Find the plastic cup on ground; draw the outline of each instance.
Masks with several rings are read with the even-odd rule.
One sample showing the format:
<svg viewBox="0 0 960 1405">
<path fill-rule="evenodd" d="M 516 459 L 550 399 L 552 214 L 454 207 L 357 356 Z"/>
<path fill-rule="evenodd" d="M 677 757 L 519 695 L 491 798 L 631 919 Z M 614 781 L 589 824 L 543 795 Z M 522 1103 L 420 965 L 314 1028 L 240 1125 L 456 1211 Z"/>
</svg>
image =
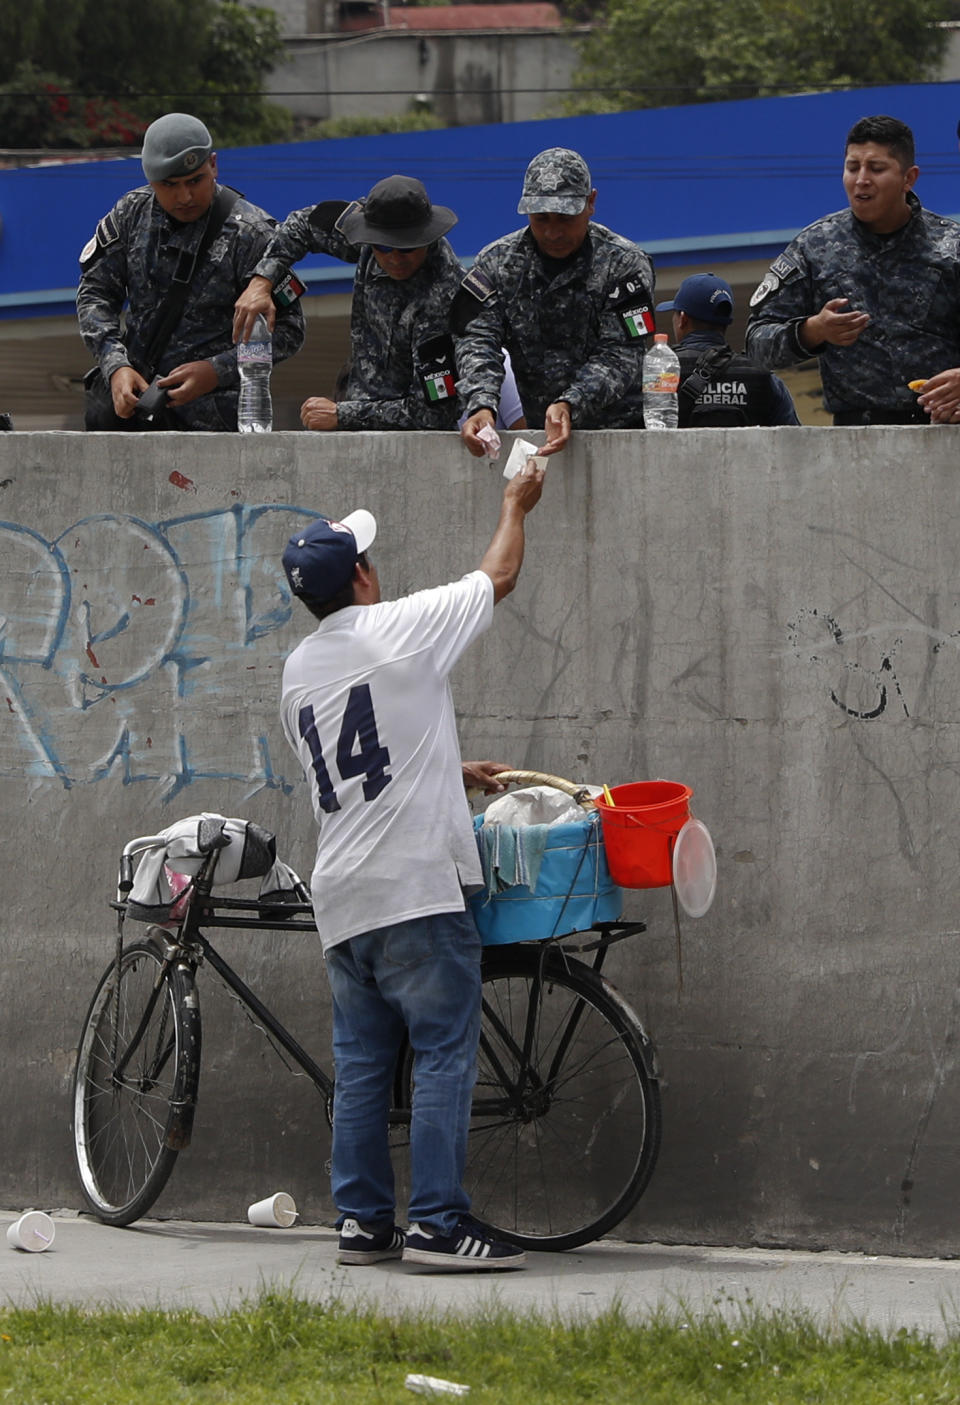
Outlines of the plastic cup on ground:
<svg viewBox="0 0 960 1405">
<path fill-rule="evenodd" d="M 20 1218 L 9 1225 L 7 1231 L 7 1240 L 10 1247 L 31 1252 L 41 1252 L 51 1247 L 55 1236 L 55 1228 L 53 1220 L 43 1212 L 34 1210 L 24 1213 Z"/>
<path fill-rule="evenodd" d="M 249 1222 L 253 1225 L 261 1227 L 291 1227 L 297 1218 L 297 1210 L 293 1198 L 285 1192 L 279 1192 L 249 1206 L 247 1214 Z"/>
<path fill-rule="evenodd" d="M 470 1386 L 468 1385 L 420 1374 L 407 1374 L 404 1384 L 406 1388 L 415 1393 L 429 1395 L 446 1395 L 465 1396 L 470 1393 Z"/>
</svg>

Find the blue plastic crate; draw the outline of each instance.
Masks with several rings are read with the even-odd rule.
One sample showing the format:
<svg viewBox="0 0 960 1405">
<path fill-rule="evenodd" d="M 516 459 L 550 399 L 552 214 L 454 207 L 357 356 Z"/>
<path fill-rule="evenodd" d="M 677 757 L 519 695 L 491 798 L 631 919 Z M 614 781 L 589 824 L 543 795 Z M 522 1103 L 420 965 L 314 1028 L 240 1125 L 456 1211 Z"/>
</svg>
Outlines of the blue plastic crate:
<svg viewBox="0 0 960 1405">
<path fill-rule="evenodd" d="M 470 905 L 484 945 L 508 944 L 523 941 L 540 941 L 593 927 L 599 922 L 618 921 L 622 912 L 622 890 L 613 883 L 608 869 L 598 815 L 594 813 L 577 822 L 550 827 L 535 890 L 520 884 L 490 897 L 484 889 L 470 898 Z M 483 823 L 482 815 L 474 818 L 475 831 L 479 831 Z"/>
</svg>

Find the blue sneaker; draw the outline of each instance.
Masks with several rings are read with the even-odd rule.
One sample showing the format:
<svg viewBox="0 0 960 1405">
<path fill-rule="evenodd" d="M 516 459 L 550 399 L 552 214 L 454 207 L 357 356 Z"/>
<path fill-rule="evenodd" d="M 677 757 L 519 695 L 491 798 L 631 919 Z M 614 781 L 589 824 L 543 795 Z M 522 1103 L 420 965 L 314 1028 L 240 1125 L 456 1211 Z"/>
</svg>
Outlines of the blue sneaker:
<svg viewBox="0 0 960 1405">
<path fill-rule="evenodd" d="M 402 1258 L 405 1263 L 413 1263 L 441 1271 L 501 1270 L 523 1268 L 526 1262 L 526 1254 L 514 1245 L 496 1239 L 492 1231 L 464 1214 L 450 1234 L 445 1236 L 418 1224 L 412 1224 L 407 1232 Z"/>
<path fill-rule="evenodd" d="M 365 1228 L 354 1218 L 346 1217 L 340 1228 L 337 1262 L 342 1264 L 367 1265 L 390 1259 L 399 1259 L 404 1252 L 404 1233 L 395 1226 L 385 1229 Z"/>
</svg>

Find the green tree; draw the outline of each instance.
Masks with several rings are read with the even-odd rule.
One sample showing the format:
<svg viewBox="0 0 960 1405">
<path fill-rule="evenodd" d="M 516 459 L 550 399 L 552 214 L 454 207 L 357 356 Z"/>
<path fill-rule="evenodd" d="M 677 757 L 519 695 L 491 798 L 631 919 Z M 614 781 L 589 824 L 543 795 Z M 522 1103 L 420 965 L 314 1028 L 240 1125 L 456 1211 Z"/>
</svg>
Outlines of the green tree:
<svg viewBox="0 0 960 1405">
<path fill-rule="evenodd" d="M 273 10 L 223 1 L 212 8 L 206 44 L 200 70 L 200 90 L 205 96 L 190 109 L 208 123 L 219 145 L 278 141 L 290 135 L 292 120 L 289 111 L 260 97 L 264 78 L 285 53 L 278 16 Z M 187 0 L 192 10 L 196 0 Z"/>
<path fill-rule="evenodd" d="M 189 110 L 208 123 L 218 146 L 278 140 L 289 134 L 292 124 L 289 112 L 262 97 L 263 80 L 284 53 L 278 17 L 272 10 L 228 0 L 151 0 L 148 6 L 119 0 L 0 0 L 0 138 L 7 147 L 84 147 L 137 143 L 147 123 L 168 110 Z"/>
<path fill-rule="evenodd" d="M 594 31 L 581 45 L 581 58 L 566 111 L 599 112 L 809 91 L 827 87 L 923 81 L 936 71 L 947 42 L 947 32 L 936 25 L 951 12 L 951 0 L 675 0 L 668 6 L 661 0 L 610 0 L 604 12 L 594 12 Z"/>
</svg>

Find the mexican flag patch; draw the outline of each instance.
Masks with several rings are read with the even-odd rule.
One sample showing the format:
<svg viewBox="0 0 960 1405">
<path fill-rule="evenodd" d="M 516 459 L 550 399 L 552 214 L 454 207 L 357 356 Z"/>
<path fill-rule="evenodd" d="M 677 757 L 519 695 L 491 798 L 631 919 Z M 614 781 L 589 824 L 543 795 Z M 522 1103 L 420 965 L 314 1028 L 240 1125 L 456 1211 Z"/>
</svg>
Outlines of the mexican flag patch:
<svg viewBox="0 0 960 1405">
<path fill-rule="evenodd" d="M 624 310 L 621 315 L 629 337 L 634 338 L 644 337 L 651 334 L 655 331 L 655 324 L 652 309 L 647 306 L 639 306 L 630 309 Z"/>
<path fill-rule="evenodd" d="M 428 398 L 431 402 L 435 402 L 451 398 L 455 395 L 455 381 L 451 372 L 441 372 L 428 374 L 425 378 L 425 387 Z"/>
</svg>

